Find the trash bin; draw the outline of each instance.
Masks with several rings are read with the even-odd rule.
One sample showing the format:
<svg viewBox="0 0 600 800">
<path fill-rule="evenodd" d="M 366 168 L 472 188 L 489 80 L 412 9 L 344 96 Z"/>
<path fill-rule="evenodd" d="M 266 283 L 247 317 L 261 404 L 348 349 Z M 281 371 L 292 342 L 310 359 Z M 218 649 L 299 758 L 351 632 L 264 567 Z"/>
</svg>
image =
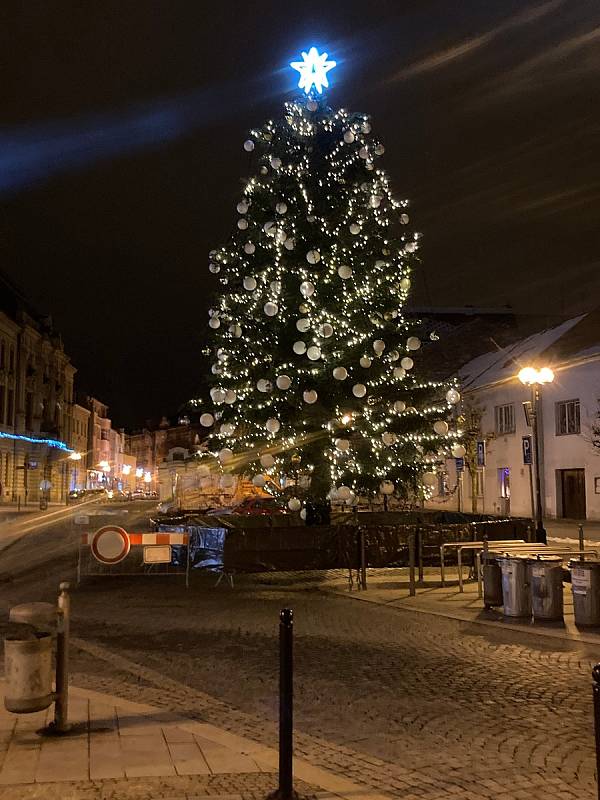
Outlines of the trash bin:
<svg viewBox="0 0 600 800">
<path fill-rule="evenodd" d="M 528 578 L 527 558 L 508 554 L 497 559 L 502 575 L 502 588 L 504 615 L 510 617 L 531 617 L 531 601 Z"/>
<path fill-rule="evenodd" d="M 483 593 L 484 604 L 486 608 L 503 605 L 502 576 L 502 571 L 495 558 L 489 560 L 483 566 Z"/>
<path fill-rule="evenodd" d="M 5 673 L 6 687 L 4 703 L 7 710 L 14 713 L 31 713 L 48 708 L 53 701 L 52 680 L 53 676 L 52 661 L 52 634 L 45 632 L 37 631 L 30 625 L 16 624 L 10 626 L 4 642 L 5 654 Z"/>
<path fill-rule="evenodd" d="M 531 603 L 534 620 L 541 620 L 554 621 L 563 619 L 563 580 L 562 561 L 561 557 L 545 556 L 540 556 L 528 559 L 530 575 L 529 576 L 531 588 Z"/>
<path fill-rule="evenodd" d="M 52 689 L 53 672 L 52 665 L 52 636 L 56 623 L 56 608 L 48 603 L 34 602 L 15 606 L 10 610 L 8 631 L 4 641 L 5 653 L 5 675 L 6 681 L 5 708 L 12 713 L 31 713 L 45 709 L 54 701 L 54 695 Z"/>
<path fill-rule="evenodd" d="M 600 625 L 600 562 L 583 561 L 578 558 L 569 560 L 569 567 L 571 571 L 571 584 L 573 599 L 575 623 L 580 626 L 591 626 Z"/>
</svg>

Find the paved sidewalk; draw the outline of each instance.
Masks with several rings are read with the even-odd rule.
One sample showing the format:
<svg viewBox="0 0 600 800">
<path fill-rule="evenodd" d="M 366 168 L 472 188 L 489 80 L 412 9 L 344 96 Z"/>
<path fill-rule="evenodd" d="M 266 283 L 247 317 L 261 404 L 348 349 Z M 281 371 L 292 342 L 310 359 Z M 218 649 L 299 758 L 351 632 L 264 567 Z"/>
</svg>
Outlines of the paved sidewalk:
<svg viewBox="0 0 600 800">
<path fill-rule="evenodd" d="M 206 723 L 195 722 L 151 706 L 131 702 L 93 691 L 71 688 L 69 717 L 74 726 L 73 733 L 63 737 L 43 737 L 37 732 L 52 719 L 53 708 L 33 714 L 15 715 L 0 707 L 0 798 L 39 798 L 82 799 L 194 798 L 206 795 L 243 798 L 264 797 L 277 786 L 278 753 L 274 750 Z M 384 799 L 365 788 L 298 759 L 295 763 L 295 785 L 302 794 L 367 800 Z"/>
<path fill-rule="evenodd" d="M 354 583 L 354 589 L 349 592 L 347 576 L 340 572 L 331 574 L 330 580 L 319 587 L 323 590 L 336 592 L 360 600 L 461 621 L 555 638 L 574 641 L 600 646 L 600 628 L 577 628 L 574 620 L 572 592 L 570 584 L 564 584 L 564 622 L 533 622 L 515 618 L 503 617 L 502 608 L 487 610 L 478 595 L 477 581 L 464 581 L 464 592 L 459 592 L 457 569 L 446 567 L 446 587 L 441 586 L 439 568 L 425 568 L 424 573 L 424 584 L 416 587 L 416 595 L 412 598 L 409 593 L 408 572 L 407 568 L 389 569 L 367 570 L 367 591 L 359 591 Z"/>
</svg>

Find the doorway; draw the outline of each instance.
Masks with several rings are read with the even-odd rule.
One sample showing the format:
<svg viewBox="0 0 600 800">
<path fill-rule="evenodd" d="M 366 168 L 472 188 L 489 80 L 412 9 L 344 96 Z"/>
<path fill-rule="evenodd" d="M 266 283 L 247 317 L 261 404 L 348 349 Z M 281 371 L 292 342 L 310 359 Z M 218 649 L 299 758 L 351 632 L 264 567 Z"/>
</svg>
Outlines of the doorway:
<svg viewBox="0 0 600 800">
<path fill-rule="evenodd" d="M 585 473 L 585 469 L 568 469 L 564 470 L 558 470 L 559 475 L 560 503 L 560 517 L 569 519 L 584 520 L 586 516 Z"/>
<path fill-rule="evenodd" d="M 510 498 L 511 494 L 510 479 L 510 467 L 502 467 L 497 470 L 498 478 L 499 498 L 500 514 L 507 517 L 510 516 Z"/>
</svg>

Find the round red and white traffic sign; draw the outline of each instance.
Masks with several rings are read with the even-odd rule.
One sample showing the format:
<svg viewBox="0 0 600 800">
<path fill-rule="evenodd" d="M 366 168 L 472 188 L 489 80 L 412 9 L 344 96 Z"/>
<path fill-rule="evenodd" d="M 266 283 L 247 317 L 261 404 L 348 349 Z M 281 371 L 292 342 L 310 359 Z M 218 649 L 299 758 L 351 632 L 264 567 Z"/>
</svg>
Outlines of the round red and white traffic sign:
<svg viewBox="0 0 600 800">
<path fill-rule="evenodd" d="M 104 526 L 96 531 L 92 539 L 91 546 L 91 551 L 96 560 L 104 564 L 116 564 L 123 560 L 128 554 L 130 550 L 130 540 L 126 531 L 118 526 Z"/>
</svg>

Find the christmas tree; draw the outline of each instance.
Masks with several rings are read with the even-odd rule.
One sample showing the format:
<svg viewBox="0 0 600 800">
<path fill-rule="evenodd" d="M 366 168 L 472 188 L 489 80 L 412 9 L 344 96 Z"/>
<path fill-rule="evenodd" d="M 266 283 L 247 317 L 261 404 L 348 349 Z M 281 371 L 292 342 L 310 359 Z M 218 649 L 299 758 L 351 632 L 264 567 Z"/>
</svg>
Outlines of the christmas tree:
<svg viewBox="0 0 600 800">
<path fill-rule="evenodd" d="M 202 414 L 201 423 L 210 428 L 209 445 L 226 486 L 231 484 L 231 473 L 249 473 L 256 486 L 264 486 L 273 475 L 276 484 L 294 484 L 288 506 L 297 511 L 303 504 L 296 489 L 300 472 L 313 502 L 330 496 L 347 503 L 377 493 L 416 497 L 437 481 L 431 467 L 451 449 L 460 456 L 461 447 L 446 421 L 459 396 L 455 388 L 419 376 L 418 359 L 422 344 L 414 322 L 403 315 L 420 241 L 407 212 L 407 201 L 395 199 L 382 164 L 384 146 L 373 134 L 368 115 L 330 108 L 321 92 L 333 63 L 313 48 L 292 66 L 299 71 L 302 92 L 284 105 L 282 116 L 253 131 L 243 145 L 255 170 L 238 201 L 235 232 L 225 246 L 210 253 L 210 271 L 218 275 L 224 289 L 208 313 L 215 357 L 211 378 L 211 410 Z"/>
</svg>

